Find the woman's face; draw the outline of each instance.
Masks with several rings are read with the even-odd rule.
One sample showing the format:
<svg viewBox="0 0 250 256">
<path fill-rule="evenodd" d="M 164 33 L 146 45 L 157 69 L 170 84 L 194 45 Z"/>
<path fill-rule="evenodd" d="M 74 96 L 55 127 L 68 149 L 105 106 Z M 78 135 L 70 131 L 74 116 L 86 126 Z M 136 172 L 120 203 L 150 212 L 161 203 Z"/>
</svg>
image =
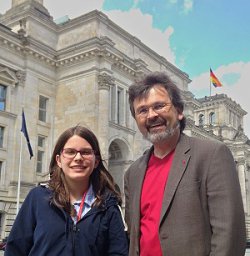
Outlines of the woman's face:
<svg viewBox="0 0 250 256">
<path fill-rule="evenodd" d="M 64 173 L 66 181 L 71 183 L 74 182 L 85 181 L 89 182 L 89 178 L 93 171 L 98 165 L 99 161 L 96 157 L 94 152 L 90 144 L 84 139 L 78 135 L 74 135 L 66 142 L 60 155 L 56 156 L 57 165 L 61 168 Z"/>
</svg>

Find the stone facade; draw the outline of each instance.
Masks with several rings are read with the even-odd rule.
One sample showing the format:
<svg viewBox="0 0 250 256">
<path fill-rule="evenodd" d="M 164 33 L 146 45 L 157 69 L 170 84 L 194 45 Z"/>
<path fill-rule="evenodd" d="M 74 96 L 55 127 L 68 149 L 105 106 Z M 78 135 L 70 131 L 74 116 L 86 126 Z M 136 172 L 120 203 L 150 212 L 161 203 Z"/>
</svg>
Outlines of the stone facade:
<svg viewBox="0 0 250 256">
<path fill-rule="evenodd" d="M 168 73 L 181 89 L 185 105 L 185 114 L 187 118 L 187 127 L 185 131 L 188 135 L 223 141 L 228 145 L 234 155 L 238 170 L 248 228 L 248 238 L 250 235 L 249 224 L 250 206 L 249 198 L 250 142 L 244 133 L 243 117 L 247 114 L 236 102 L 224 95 L 219 95 L 197 99 L 188 89 L 189 79 L 188 75 L 177 68 L 133 36 L 110 20 L 106 15 L 98 11 L 91 12 L 71 20 L 65 20 L 60 23 L 55 23 L 41 0 L 13 0 L 11 9 L 0 17 L 0 127 L 1 134 L 0 155 L 1 172 L 0 177 L 0 237 L 7 237 L 16 214 L 17 196 L 18 185 L 20 180 L 20 195 L 18 199 L 22 203 L 29 190 L 40 182 L 46 181 L 48 177 L 48 167 L 53 146 L 59 134 L 68 127 L 80 124 L 91 128 L 99 139 L 103 156 L 109 169 L 123 192 L 123 177 L 126 170 L 133 161 L 139 157 L 146 148 L 150 147 L 149 143 L 143 140 L 129 111 L 127 90 L 130 84 L 145 72 L 154 71 L 164 71 Z M 25 113 L 30 140 L 35 156 L 30 160 L 24 137 L 21 132 L 21 114 L 23 108 Z M 20 170 L 21 179 L 17 178 Z"/>
</svg>

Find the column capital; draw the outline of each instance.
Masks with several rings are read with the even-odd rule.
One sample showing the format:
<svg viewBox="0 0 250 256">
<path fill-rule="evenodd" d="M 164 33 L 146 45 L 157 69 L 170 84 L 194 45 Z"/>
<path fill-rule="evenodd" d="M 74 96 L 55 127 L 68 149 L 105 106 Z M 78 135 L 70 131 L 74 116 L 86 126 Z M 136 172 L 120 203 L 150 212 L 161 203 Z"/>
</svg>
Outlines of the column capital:
<svg viewBox="0 0 250 256">
<path fill-rule="evenodd" d="M 26 79 L 26 72 L 19 70 L 17 71 L 16 72 L 16 76 L 18 80 L 18 82 L 20 86 L 24 86 Z"/>
<path fill-rule="evenodd" d="M 114 79 L 111 75 L 108 75 L 107 73 L 103 73 L 99 75 L 98 76 L 98 82 L 99 90 L 109 90 L 111 85 L 113 85 L 115 80 Z"/>
<path fill-rule="evenodd" d="M 237 166 L 241 165 L 245 166 L 246 165 L 246 161 L 245 158 L 241 157 L 237 159 L 236 158 L 235 162 Z"/>
</svg>

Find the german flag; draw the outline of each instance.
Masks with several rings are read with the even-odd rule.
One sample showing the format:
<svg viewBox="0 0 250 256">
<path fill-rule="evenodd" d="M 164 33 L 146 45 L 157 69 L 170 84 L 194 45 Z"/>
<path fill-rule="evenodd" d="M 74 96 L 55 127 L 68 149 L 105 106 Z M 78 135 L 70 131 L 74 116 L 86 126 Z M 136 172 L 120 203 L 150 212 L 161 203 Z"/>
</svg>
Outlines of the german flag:
<svg viewBox="0 0 250 256">
<path fill-rule="evenodd" d="M 214 87 L 222 87 L 222 85 L 220 81 L 218 79 L 214 74 L 212 70 L 211 69 L 210 67 L 210 80 L 212 83 Z"/>
</svg>

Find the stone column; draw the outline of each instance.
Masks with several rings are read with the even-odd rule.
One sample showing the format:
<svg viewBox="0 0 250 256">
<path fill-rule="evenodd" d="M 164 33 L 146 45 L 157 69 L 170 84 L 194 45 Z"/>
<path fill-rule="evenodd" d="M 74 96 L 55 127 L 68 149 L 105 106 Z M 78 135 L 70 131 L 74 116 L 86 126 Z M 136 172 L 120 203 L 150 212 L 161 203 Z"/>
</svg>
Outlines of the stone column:
<svg viewBox="0 0 250 256">
<path fill-rule="evenodd" d="M 106 73 L 103 73 L 98 76 L 99 96 L 99 104 L 98 125 L 98 129 L 99 141 L 101 150 L 103 157 L 107 162 L 108 164 L 108 157 L 109 159 L 108 153 L 109 133 L 109 119 L 110 103 L 110 99 L 109 95 L 110 87 L 114 82 L 114 78 Z"/>
<path fill-rule="evenodd" d="M 245 161 L 243 160 L 239 160 L 237 164 L 238 174 L 241 190 L 242 197 L 245 214 L 247 212 L 246 191 L 246 185 L 245 168 Z"/>
</svg>

